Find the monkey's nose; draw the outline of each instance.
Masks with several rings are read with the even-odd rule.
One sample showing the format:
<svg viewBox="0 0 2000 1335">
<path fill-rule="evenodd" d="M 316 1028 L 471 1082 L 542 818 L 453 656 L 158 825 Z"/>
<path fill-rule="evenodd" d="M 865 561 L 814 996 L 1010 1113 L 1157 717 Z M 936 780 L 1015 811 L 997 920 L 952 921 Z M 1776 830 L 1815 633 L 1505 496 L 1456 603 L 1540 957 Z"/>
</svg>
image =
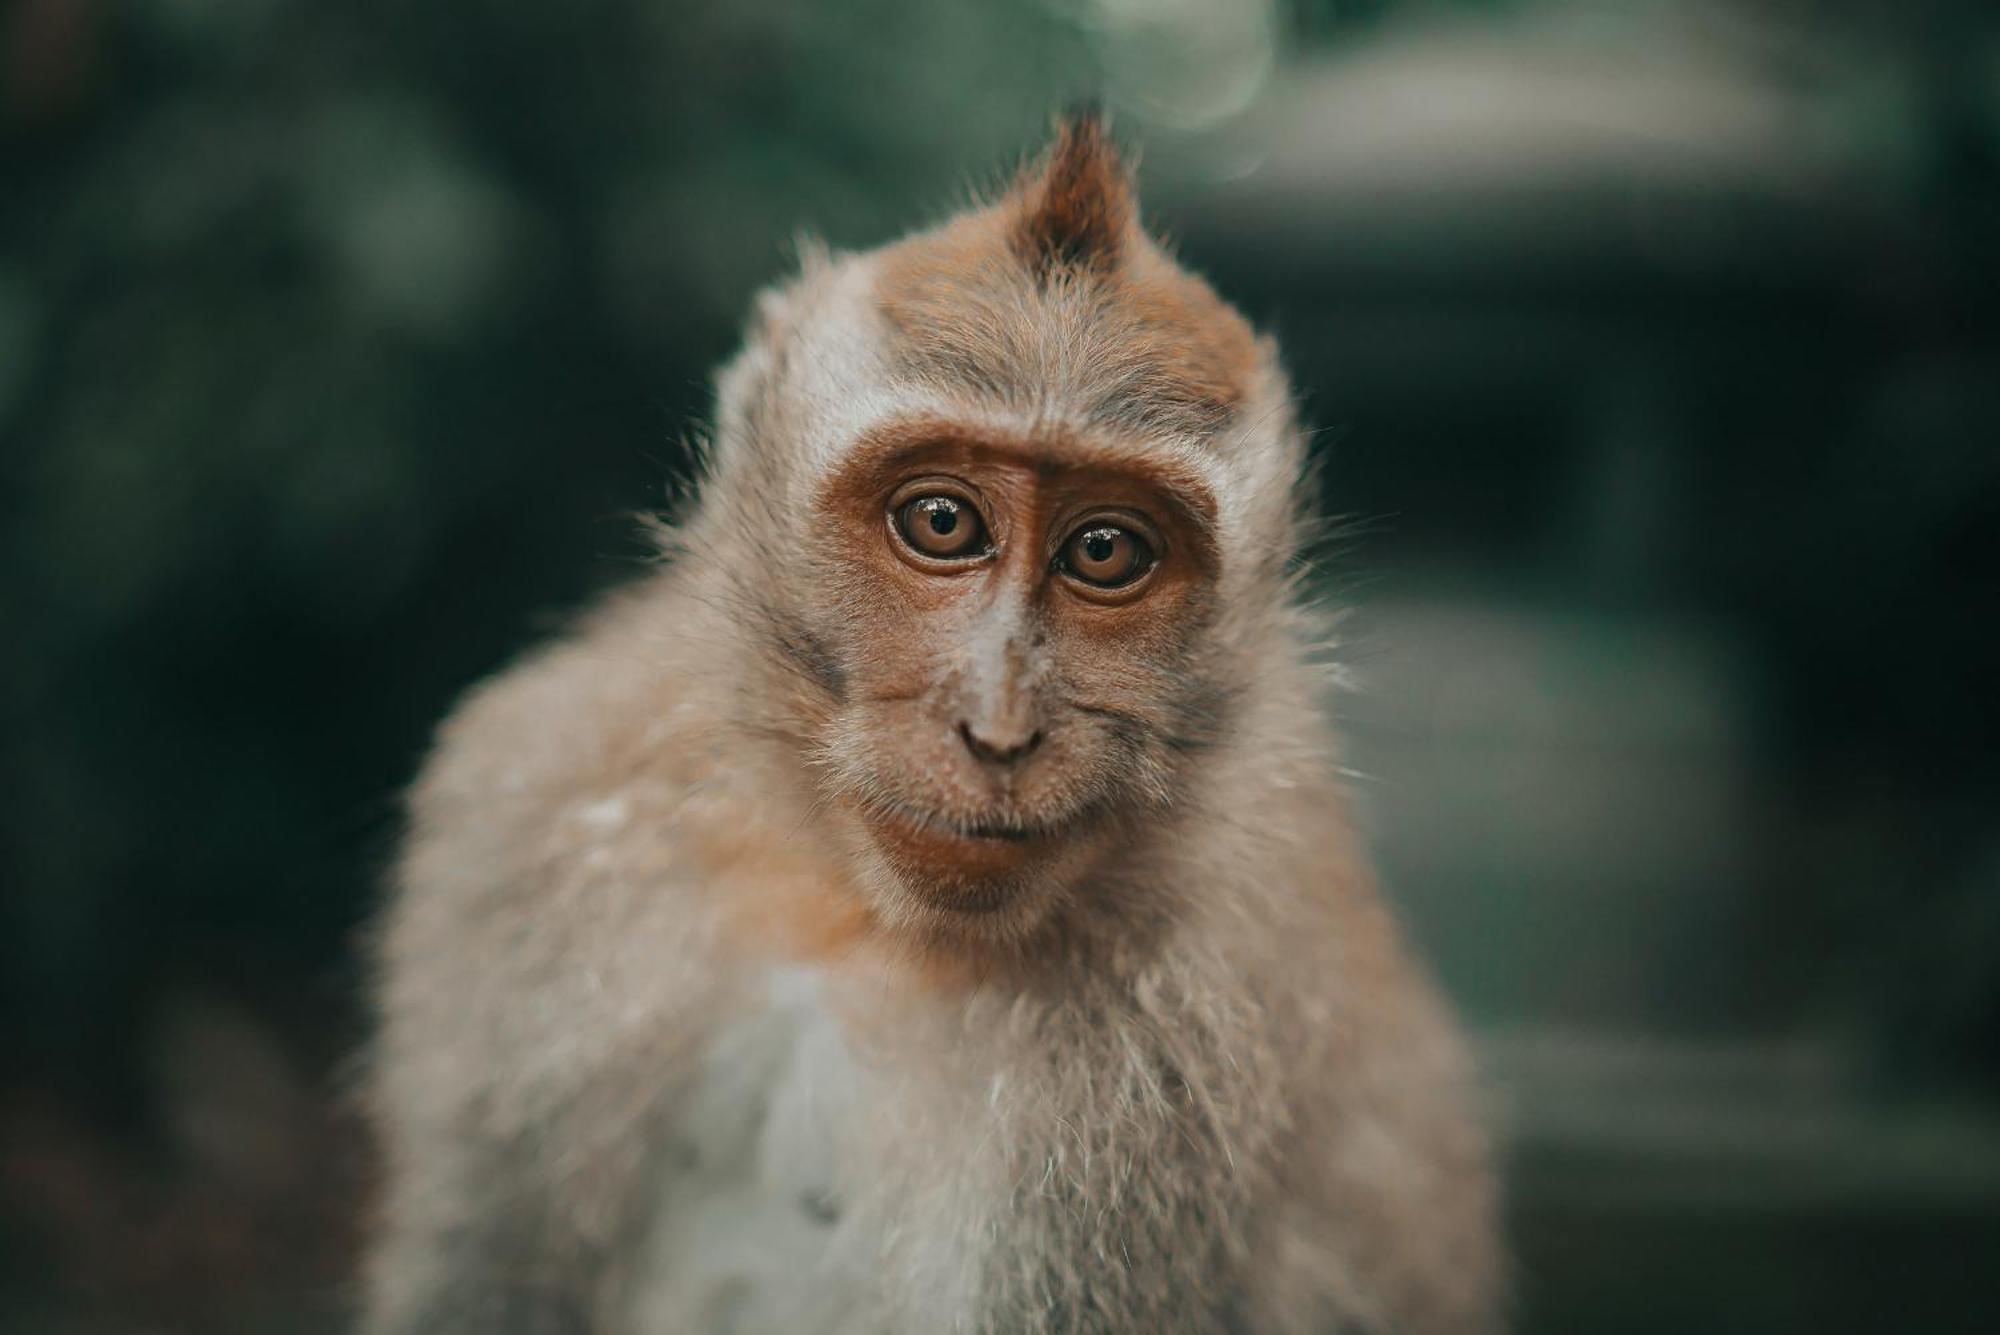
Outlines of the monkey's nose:
<svg viewBox="0 0 2000 1335">
<path fill-rule="evenodd" d="M 1022 759 L 1038 747 L 1042 740 L 1041 730 L 1025 731 L 1001 728 L 977 729 L 969 723 L 961 721 L 958 727 L 959 735 L 968 749 L 977 759 L 990 764 L 1007 765 Z"/>
</svg>

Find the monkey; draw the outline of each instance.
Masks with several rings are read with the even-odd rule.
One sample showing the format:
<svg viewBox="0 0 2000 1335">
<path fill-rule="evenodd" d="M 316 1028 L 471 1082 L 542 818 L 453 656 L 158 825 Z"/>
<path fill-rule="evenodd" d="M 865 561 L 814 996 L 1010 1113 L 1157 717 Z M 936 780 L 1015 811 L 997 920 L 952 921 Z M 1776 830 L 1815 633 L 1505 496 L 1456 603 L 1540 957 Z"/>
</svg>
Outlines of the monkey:
<svg viewBox="0 0 2000 1335">
<path fill-rule="evenodd" d="M 1325 709 L 1324 618 L 1297 576 L 1313 513 L 1304 434 L 1276 349 L 1142 225 L 1130 172 L 1101 116 L 1079 113 L 1006 186 L 936 226 L 860 253 L 803 245 L 797 274 L 758 297 L 744 346 L 718 375 L 716 416 L 690 503 L 662 531 L 663 560 L 461 702 L 421 770 L 371 960 L 377 1026 L 363 1095 L 384 1163 L 361 1304 L 366 1335 L 742 1332 L 1387 1332 L 1452 1335 L 1501 1329 L 1506 1293 L 1494 1179 L 1467 1053 L 1441 994 L 1405 947 L 1360 846 Z"/>
</svg>

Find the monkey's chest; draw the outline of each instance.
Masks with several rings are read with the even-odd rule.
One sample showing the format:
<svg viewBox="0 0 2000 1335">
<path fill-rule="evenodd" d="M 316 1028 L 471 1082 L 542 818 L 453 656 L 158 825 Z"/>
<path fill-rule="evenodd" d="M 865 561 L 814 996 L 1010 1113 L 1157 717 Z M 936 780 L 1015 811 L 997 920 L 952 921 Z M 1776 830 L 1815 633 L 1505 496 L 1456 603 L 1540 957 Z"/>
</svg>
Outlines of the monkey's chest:
<svg viewBox="0 0 2000 1335">
<path fill-rule="evenodd" d="M 804 970 L 773 972 L 764 1004 L 718 1032 L 677 1124 L 633 1296 L 632 1335 L 675 1335 L 700 1332 L 828 1331 L 855 1327 L 867 1261 L 843 1234 L 835 1168 L 837 1148 L 856 1096 L 856 1074 L 838 1025 L 820 1003 L 818 978 Z"/>
</svg>

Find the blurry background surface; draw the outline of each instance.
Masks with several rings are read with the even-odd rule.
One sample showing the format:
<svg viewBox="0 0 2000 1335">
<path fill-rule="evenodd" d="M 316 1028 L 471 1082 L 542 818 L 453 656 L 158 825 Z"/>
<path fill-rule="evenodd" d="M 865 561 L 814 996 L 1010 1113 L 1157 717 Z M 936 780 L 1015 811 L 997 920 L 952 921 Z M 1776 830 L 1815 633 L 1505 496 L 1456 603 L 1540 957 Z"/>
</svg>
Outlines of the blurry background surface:
<svg viewBox="0 0 2000 1335">
<path fill-rule="evenodd" d="M 1994 704 L 2000 583 L 2000 14 L 1969 0 L 1876 6 L 1380 0 L 757 0 L 304 5 L 296 0 L 13 0 L 0 10 L 0 1273 L 0 1327 L 10 1331 L 315 1331 L 339 1324 L 367 1158 L 337 1093 L 365 1025 L 354 962 L 405 782 L 453 697 L 644 558 L 630 514 L 662 502 L 753 289 L 779 275 L 798 229 L 862 247 L 946 212 L 1044 136 L 1051 107 L 1094 91 L 1143 150 L 1148 211 L 1190 261 L 1281 340 L 1319 432 L 1328 510 L 1349 518 L 1321 565 L 1328 594 L 1354 607 L 1342 655 L 1355 779 L 1394 895 L 1480 1038 L 1508 1162 L 1524 1331 L 1989 1330 L 2000 1305 L 2000 735 Z"/>
</svg>

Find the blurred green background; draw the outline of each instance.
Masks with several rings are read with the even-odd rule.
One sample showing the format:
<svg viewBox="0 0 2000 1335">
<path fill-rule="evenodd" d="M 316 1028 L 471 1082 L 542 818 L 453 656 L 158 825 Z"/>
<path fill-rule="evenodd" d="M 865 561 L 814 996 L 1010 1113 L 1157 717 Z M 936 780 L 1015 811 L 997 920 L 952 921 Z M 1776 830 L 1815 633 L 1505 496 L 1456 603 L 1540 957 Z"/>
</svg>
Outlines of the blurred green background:
<svg viewBox="0 0 2000 1335">
<path fill-rule="evenodd" d="M 862 247 L 945 212 L 1042 138 L 1052 107 L 1097 94 L 1144 157 L 1148 211 L 1191 262 L 1282 340 L 1319 432 L 1328 509 L 1351 519 L 1324 564 L 1328 594 L 1348 603 L 1345 715 L 1359 791 L 1393 893 L 1477 1032 L 1507 1159 L 1524 1332 L 1993 1330 L 2000 1300 L 2000 709 L 2000 13 L 1966 0 L 1876 6 L 1380 0 L 740 0 L 306 5 L 295 0 L 8 0 L 0 10 L 0 1230 L 0 1329 L 25 1332 L 310 1331 L 340 1326 L 367 1157 L 338 1091 L 362 1031 L 354 962 L 405 782 L 453 697 L 643 559 L 632 518 L 675 484 L 752 290 L 781 273 L 799 229 Z"/>
</svg>

